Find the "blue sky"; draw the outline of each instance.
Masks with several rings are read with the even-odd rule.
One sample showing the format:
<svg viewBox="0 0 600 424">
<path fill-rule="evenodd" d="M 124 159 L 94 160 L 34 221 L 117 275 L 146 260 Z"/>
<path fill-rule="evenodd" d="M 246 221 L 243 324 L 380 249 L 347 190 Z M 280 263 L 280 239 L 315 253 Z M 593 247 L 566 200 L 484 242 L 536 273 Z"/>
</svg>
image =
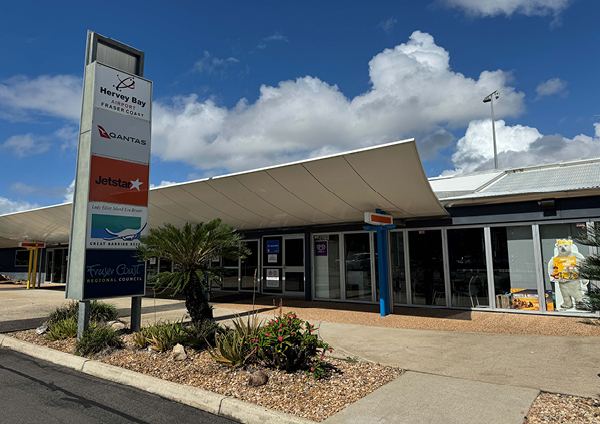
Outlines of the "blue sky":
<svg viewBox="0 0 600 424">
<path fill-rule="evenodd" d="M 493 167 L 490 106 L 481 100 L 495 89 L 501 92 L 495 106 L 500 168 L 600 156 L 600 140 L 598 59 L 600 2 L 578 0 L 427 0 L 419 2 L 363 1 L 250 2 L 246 1 L 206 2 L 12 2 L 4 3 L 0 63 L 0 214 L 65 202 L 70 196 L 74 176 L 86 33 L 88 29 L 146 51 L 145 77 L 154 82 L 151 183 L 159 185 L 257 168 L 415 137 L 427 176 L 484 170 Z"/>
</svg>

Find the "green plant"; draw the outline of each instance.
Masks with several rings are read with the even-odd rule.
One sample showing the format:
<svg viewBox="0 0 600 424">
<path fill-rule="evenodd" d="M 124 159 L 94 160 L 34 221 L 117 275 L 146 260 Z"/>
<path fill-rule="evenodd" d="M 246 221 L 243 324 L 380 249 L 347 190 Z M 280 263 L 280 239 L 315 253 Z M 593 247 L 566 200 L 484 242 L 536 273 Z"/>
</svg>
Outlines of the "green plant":
<svg viewBox="0 0 600 424">
<path fill-rule="evenodd" d="M 180 322 L 170 323 L 172 322 L 164 322 L 160 321 L 149 327 L 142 330 L 142 332 L 150 346 L 154 350 L 158 352 L 164 352 L 170 350 L 178 343 L 185 343 L 186 338 L 186 334 L 184 330 L 184 325 Z"/>
<path fill-rule="evenodd" d="M 90 322 L 106 322 L 114 320 L 118 317 L 118 310 L 114 305 L 99 301 L 90 301 Z M 65 305 L 57 308 L 48 316 L 47 320 L 51 327 L 55 323 L 70 318 L 78 319 L 79 305 L 77 301 L 72 301 Z"/>
<path fill-rule="evenodd" d="M 172 295 L 183 293 L 186 299 L 186 307 L 193 323 L 213 318 L 213 313 L 203 292 L 209 289 L 206 281 L 213 280 L 220 283 L 221 279 L 221 270 L 217 267 L 209 267 L 212 258 L 221 257 L 232 259 L 243 258 L 250 251 L 239 243 L 243 236 L 232 227 L 223 223 L 219 218 L 206 223 L 193 224 L 187 223 L 182 229 L 166 223 L 164 227 L 150 229 L 149 235 L 140 238 L 141 243 L 138 247 L 138 256 L 142 261 L 154 257 L 167 259 L 173 263 L 175 271 L 159 273 L 148 280 L 152 283 L 156 283 L 155 288 L 156 292 L 164 292 L 167 288 L 173 291 Z"/>
<path fill-rule="evenodd" d="M 266 366 L 289 371 L 301 369 L 312 375 L 315 379 L 319 379 L 327 374 L 324 359 L 325 351 L 332 350 L 329 345 L 318 338 L 314 331 L 314 326 L 300 319 L 293 313 L 289 313 L 272 320 L 265 326 L 254 331 L 251 341 L 251 347 L 255 355 Z"/>
<path fill-rule="evenodd" d="M 215 333 L 215 348 L 208 350 L 209 354 L 218 362 L 226 366 L 235 367 L 243 366 L 253 353 L 251 349 L 251 342 L 252 336 L 257 329 L 259 324 L 255 317 L 250 322 L 250 316 L 245 323 L 242 318 L 238 317 L 237 319 L 233 320 L 234 328 L 228 330 L 223 333 Z"/>
<path fill-rule="evenodd" d="M 211 346 L 215 343 L 216 334 L 222 334 L 226 331 L 213 321 L 211 320 L 203 320 L 205 321 L 195 322 L 188 325 L 183 328 L 186 337 L 185 340 L 185 344 L 198 349 L 204 349 Z"/>
<path fill-rule="evenodd" d="M 90 356 L 99 353 L 104 350 L 111 348 L 116 349 L 122 349 L 124 346 L 119 333 L 112 328 L 104 326 L 92 325 L 88 330 L 84 332 L 80 340 L 77 341 L 76 346 L 76 354 L 82 356 Z"/>
<path fill-rule="evenodd" d="M 55 340 L 67 338 L 72 338 L 77 336 L 78 323 L 76 318 L 71 317 L 56 322 L 51 325 L 46 333 L 45 338 L 49 340 Z"/>
<path fill-rule="evenodd" d="M 148 342 L 145 332 L 143 330 L 136 332 L 135 332 L 133 337 L 133 341 L 136 346 L 141 349 L 143 349 L 147 346 Z"/>
<path fill-rule="evenodd" d="M 103 322 L 103 323 L 115 320 L 119 317 L 118 310 L 115 305 L 99 301 L 90 301 L 90 321 L 95 322 Z"/>
</svg>

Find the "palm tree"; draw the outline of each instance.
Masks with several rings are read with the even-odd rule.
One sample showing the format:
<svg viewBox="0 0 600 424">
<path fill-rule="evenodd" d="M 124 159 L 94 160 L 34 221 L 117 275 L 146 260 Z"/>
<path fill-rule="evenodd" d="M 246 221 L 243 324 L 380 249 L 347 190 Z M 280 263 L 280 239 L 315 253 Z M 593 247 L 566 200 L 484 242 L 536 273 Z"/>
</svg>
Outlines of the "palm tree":
<svg viewBox="0 0 600 424">
<path fill-rule="evenodd" d="M 219 218 L 207 223 L 191 224 L 187 222 L 183 228 L 178 228 L 168 223 L 163 227 L 150 229 L 149 235 L 140 237 L 141 243 L 138 248 L 138 256 L 142 261 L 154 257 L 170 260 L 174 266 L 174 272 L 162 272 L 150 278 L 148 282 L 156 282 L 155 289 L 162 293 L 167 289 L 173 289 L 172 295 L 183 293 L 186 300 L 186 307 L 193 323 L 207 319 L 213 319 L 213 313 L 203 292 L 208 289 L 208 281 L 213 280 L 221 284 L 221 269 L 217 267 L 209 267 L 212 258 L 221 257 L 232 259 L 244 258 L 250 251 L 239 243 L 243 237 L 232 227 L 221 222 Z"/>
</svg>

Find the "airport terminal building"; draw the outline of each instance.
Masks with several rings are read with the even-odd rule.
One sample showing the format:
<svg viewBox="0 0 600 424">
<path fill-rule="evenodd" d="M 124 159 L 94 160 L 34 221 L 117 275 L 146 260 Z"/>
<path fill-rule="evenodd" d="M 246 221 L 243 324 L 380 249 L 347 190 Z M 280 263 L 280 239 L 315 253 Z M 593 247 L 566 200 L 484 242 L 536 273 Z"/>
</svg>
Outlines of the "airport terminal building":
<svg viewBox="0 0 600 424">
<path fill-rule="evenodd" d="M 599 283 L 578 278 L 577 263 L 596 250 L 575 242 L 575 237 L 600 222 L 600 158 L 514 169 L 495 170 L 427 179 L 413 139 L 316 159 L 151 189 L 147 224 L 150 228 L 169 223 L 177 226 L 219 218 L 238 229 L 252 253 L 244 260 L 230 261 L 214 258 L 213 262 L 226 268 L 222 286 L 212 290 L 239 292 L 252 291 L 256 274 L 257 292 L 325 301 L 379 303 L 381 282 L 380 269 L 387 273 L 391 304 L 401 306 L 507 311 L 521 313 L 597 316 L 591 309 L 588 294 L 598 291 Z M 20 242 L 38 241 L 46 243 L 37 266 L 42 281 L 64 284 L 66 280 L 72 204 L 68 203 L 0 216 L 0 274 L 27 279 L 30 252 L 18 246 Z M 376 233 L 364 223 L 365 212 L 378 211 L 392 216 L 394 225 Z M 157 258 L 146 263 L 146 276 L 171 269 L 172 263 Z"/>
</svg>

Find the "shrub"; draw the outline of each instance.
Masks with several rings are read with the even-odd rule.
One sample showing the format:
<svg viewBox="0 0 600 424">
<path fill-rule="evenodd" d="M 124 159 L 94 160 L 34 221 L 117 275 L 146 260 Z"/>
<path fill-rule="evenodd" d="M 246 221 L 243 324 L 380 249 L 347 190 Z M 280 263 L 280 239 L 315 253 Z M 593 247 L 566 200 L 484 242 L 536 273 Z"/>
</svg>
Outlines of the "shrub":
<svg viewBox="0 0 600 424">
<path fill-rule="evenodd" d="M 76 318 L 71 317 L 56 322 L 52 324 L 49 328 L 45 336 L 46 339 L 50 340 L 54 340 L 77 337 L 78 323 Z"/>
<path fill-rule="evenodd" d="M 209 354 L 218 362 L 224 365 L 232 367 L 239 367 L 244 365 L 248 359 L 253 353 L 251 349 L 251 342 L 253 333 L 258 329 L 258 325 L 257 320 L 253 319 L 251 324 L 249 316 L 246 323 L 239 317 L 235 320 L 233 320 L 234 328 L 220 334 L 215 334 L 215 348 L 208 350 Z"/>
<path fill-rule="evenodd" d="M 106 322 L 115 320 L 119 317 L 118 311 L 115 305 L 99 301 L 90 301 L 90 321 L 95 322 Z"/>
<path fill-rule="evenodd" d="M 76 354 L 82 356 L 90 356 L 110 348 L 117 349 L 122 349 L 124 345 L 118 332 L 109 327 L 93 325 L 86 331 L 85 331 L 80 340 L 77 341 L 76 346 Z"/>
<path fill-rule="evenodd" d="M 170 350 L 178 343 L 185 343 L 186 335 L 183 324 L 179 322 L 172 323 L 159 321 L 153 325 L 142 330 L 147 342 L 154 351 L 163 352 Z"/>
<path fill-rule="evenodd" d="M 118 317 L 118 310 L 114 305 L 98 301 L 90 301 L 90 322 L 106 322 L 114 320 Z M 59 307 L 49 315 L 47 320 L 50 326 L 57 322 L 70 318 L 78 319 L 79 305 L 77 301 L 70 301 L 67 305 Z"/>
<path fill-rule="evenodd" d="M 326 365 L 324 361 L 325 352 L 331 349 L 329 345 L 318 338 L 314 331 L 314 326 L 298 318 L 293 313 L 289 313 L 270 321 L 267 325 L 256 330 L 251 341 L 251 347 L 257 358 L 266 366 L 288 371 L 303 370 L 312 375 L 315 379 L 319 379 L 326 375 Z"/>
<path fill-rule="evenodd" d="M 185 344 L 198 349 L 204 349 L 214 344 L 215 344 L 215 338 L 216 334 L 223 334 L 226 330 L 220 327 L 217 323 L 212 320 L 201 320 L 203 321 L 194 322 L 189 325 L 184 327 L 185 339 Z"/>
<path fill-rule="evenodd" d="M 135 332 L 133 337 L 133 341 L 136 346 L 141 349 L 143 349 L 147 346 L 148 342 L 146 335 L 143 329 L 142 331 Z"/>
</svg>

